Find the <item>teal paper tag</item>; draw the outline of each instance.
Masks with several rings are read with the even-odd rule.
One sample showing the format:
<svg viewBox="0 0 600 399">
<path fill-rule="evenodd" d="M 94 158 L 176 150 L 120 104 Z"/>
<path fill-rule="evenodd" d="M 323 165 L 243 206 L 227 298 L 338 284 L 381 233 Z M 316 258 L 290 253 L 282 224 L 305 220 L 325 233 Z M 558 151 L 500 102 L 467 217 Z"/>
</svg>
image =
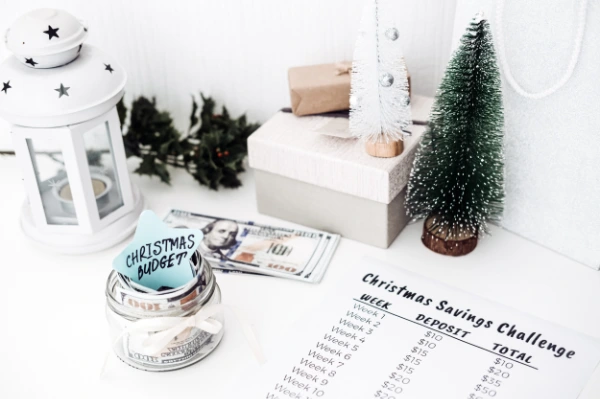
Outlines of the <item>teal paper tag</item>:
<svg viewBox="0 0 600 399">
<path fill-rule="evenodd" d="M 162 287 L 179 287 L 190 281 L 194 277 L 189 261 L 202 239 L 204 234 L 199 230 L 194 229 L 168 228 L 151 210 L 146 210 L 140 216 L 133 241 L 113 260 L 113 269 L 126 276 L 143 286 L 156 290 Z"/>
</svg>

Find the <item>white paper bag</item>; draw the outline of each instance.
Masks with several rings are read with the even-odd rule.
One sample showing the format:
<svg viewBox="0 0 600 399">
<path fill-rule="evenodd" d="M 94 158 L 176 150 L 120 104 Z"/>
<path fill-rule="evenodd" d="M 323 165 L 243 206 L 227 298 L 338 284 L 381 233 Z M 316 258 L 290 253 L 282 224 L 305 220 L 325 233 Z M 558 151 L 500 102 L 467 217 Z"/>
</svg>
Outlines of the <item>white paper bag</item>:
<svg viewBox="0 0 600 399">
<path fill-rule="evenodd" d="M 506 199 L 503 227 L 591 267 L 600 269 L 600 1 L 596 0 L 504 0 L 502 27 L 505 50 L 505 59 L 516 82 L 528 92 L 536 93 L 552 87 L 565 75 L 576 43 L 581 1 L 588 1 L 581 51 L 572 76 L 564 86 L 548 97 L 537 99 L 528 98 L 518 93 L 508 81 L 506 67 L 502 65 L 502 55 L 498 53 L 499 32 L 498 10 L 499 0 L 458 0 L 453 42 L 456 47 L 470 20 L 479 11 L 483 11 L 491 25 L 503 80 L 504 105 L 505 109 Z"/>
</svg>

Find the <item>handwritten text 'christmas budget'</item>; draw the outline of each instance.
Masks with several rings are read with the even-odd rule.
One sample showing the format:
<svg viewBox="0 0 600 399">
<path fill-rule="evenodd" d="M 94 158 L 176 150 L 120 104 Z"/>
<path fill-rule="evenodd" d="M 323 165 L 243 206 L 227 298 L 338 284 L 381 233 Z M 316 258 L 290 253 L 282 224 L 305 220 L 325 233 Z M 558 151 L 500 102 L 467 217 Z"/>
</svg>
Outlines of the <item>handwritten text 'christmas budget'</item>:
<svg viewBox="0 0 600 399">
<path fill-rule="evenodd" d="M 189 260 L 198 246 L 203 236 L 202 232 L 196 229 L 168 228 L 152 211 L 145 211 L 140 218 L 134 239 L 116 259 L 113 263 L 113 268 L 128 277 L 146 287 L 156 289 L 167 287 L 177 287 L 185 284 L 194 276 L 189 265 Z"/>
</svg>

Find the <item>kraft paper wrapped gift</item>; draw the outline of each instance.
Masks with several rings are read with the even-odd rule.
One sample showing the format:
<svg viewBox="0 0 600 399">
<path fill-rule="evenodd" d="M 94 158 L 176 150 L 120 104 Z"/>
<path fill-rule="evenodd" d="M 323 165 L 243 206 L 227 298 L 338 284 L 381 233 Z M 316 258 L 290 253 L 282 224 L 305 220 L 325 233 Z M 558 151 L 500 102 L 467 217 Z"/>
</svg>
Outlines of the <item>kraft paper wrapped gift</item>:
<svg viewBox="0 0 600 399">
<path fill-rule="evenodd" d="M 323 64 L 290 68 L 288 72 L 288 77 L 290 90 L 291 106 L 293 113 L 298 116 L 311 115 L 344 110 L 348 110 L 351 85 L 351 62 L 341 62 L 343 63 Z M 409 96 L 411 92 L 410 85 L 410 74 L 408 74 L 409 88 Z"/>
<path fill-rule="evenodd" d="M 349 109 L 350 83 L 351 80 L 349 70 L 350 64 L 323 64 L 317 65 L 289 68 L 288 75 L 290 90 L 291 106 L 294 114 L 299 116 L 312 114 L 316 114 Z"/>
<path fill-rule="evenodd" d="M 352 138 L 334 137 L 323 133 L 331 131 L 333 135 L 340 136 L 348 129 L 348 119 L 342 117 L 320 116 L 298 117 L 290 113 L 279 112 L 257 130 L 248 140 L 250 165 L 254 170 L 257 203 L 259 212 L 303 225 L 340 234 L 345 237 L 386 249 L 409 221 L 404 205 L 407 183 L 420 137 L 425 130 L 425 126 L 410 125 L 409 129 L 414 134 L 404 142 L 405 150 L 400 156 L 388 159 L 371 157 L 364 150 L 364 144 Z M 416 115 L 428 115 L 432 101 L 414 96 L 412 104 L 421 109 L 412 113 Z"/>
</svg>

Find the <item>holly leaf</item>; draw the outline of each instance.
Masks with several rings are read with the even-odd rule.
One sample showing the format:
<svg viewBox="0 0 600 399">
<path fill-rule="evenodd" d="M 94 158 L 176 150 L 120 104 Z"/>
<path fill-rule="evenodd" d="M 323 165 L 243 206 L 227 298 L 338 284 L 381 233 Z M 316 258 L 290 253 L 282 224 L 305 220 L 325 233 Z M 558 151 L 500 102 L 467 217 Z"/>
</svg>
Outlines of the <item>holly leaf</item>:
<svg viewBox="0 0 600 399">
<path fill-rule="evenodd" d="M 170 185 L 170 175 L 165 164 L 161 162 L 159 163 L 155 163 L 156 176 L 157 175 L 158 175 L 162 182 L 167 184 Z"/>
<path fill-rule="evenodd" d="M 163 183 L 170 184 L 170 176 L 166 167 L 163 163 L 157 163 L 155 157 L 149 156 L 142 157 L 142 161 L 138 167 L 134 172 L 141 175 L 158 176 Z"/>
<path fill-rule="evenodd" d="M 248 123 L 245 115 L 232 119 L 227 108 L 223 106 L 220 114 L 215 114 L 216 104 L 213 98 L 200 93 L 201 106 L 193 95 L 188 134 L 184 138 L 174 126 L 172 118 L 169 112 L 157 110 L 155 98 L 138 97 L 132 104 L 128 129 L 123 139 L 127 156 L 138 156 L 143 160 L 135 172 L 142 175 L 157 176 L 167 184 L 171 181 L 167 165 L 186 168 L 199 183 L 215 190 L 220 186 L 233 188 L 241 186 L 241 181 L 237 178 L 237 174 L 244 171 L 243 162 L 247 154 L 247 138 L 260 125 Z"/>
<path fill-rule="evenodd" d="M 230 116 L 228 111 L 226 107 L 224 105 L 222 108 L 221 120 L 222 118 L 225 121 L 230 121 Z"/>
<path fill-rule="evenodd" d="M 174 140 L 175 139 L 171 139 L 160 145 L 159 150 L 160 154 L 164 155 L 168 155 L 170 151 L 171 144 L 173 144 Z"/>
<path fill-rule="evenodd" d="M 192 97 L 192 111 L 190 117 L 190 126 L 188 130 L 189 131 L 198 124 L 199 120 L 198 116 L 196 115 L 199 109 L 198 104 L 195 99 L 193 95 Z"/>
<path fill-rule="evenodd" d="M 121 130 L 122 130 L 127 118 L 127 112 L 128 112 L 127 108 L 124 103 L 124 98 L 120 98 L 122 99 L 118 102 L 116 106 L 119 118 Z"/>
<path fill-rule="evenodd" d="M 203 185 L 209 185 L 209 180 L 204 169 L 200 168 L 197 168 L 197 170 L 195 174 L 193 175 L 195 179 L 201 183 Z"/>
</svg>

